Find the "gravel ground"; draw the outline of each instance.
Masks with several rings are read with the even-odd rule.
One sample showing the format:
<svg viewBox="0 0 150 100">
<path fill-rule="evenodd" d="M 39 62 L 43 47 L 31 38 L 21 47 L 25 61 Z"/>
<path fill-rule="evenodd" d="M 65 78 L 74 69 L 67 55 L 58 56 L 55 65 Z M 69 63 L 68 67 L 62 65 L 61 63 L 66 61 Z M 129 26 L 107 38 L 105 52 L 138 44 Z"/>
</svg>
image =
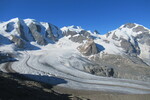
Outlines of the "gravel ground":
<svg viewBox="0 0 150 100">
<path fill-rule="evenodd" d="M 42 83 L 28 79 L 23 76 L 19 74 L 9 73 L 0 72 L 0 100 L 150 100 L 150 94 L 138 95 L 127 95 L 114 93 L 102 92 L 95 91 L 91 91 L 75 90 L 61 87 L 57 86 L 53 86 L 48 84 Z"/>
</svg>

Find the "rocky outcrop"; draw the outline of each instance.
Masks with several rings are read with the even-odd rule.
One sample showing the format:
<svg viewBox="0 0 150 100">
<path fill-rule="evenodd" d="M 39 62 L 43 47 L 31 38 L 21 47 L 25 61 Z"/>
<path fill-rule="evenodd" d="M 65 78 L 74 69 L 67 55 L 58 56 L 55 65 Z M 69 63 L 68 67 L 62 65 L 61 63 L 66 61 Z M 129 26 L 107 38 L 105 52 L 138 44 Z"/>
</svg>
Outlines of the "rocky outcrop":
<svg viewBox="0 0 150 100">
<path fill-rule="evenodd" d="M 79 51 L 80 52 L 84 55 L 87 56 L 94 55 L 92 54 L 97 54 L 99 51 L 95 43 L 92 39 L 89 39 L 86 43 L 82 45 L 77 48 Z"/>
<path fill-rule="evenodd" d="M 85 30 L 82 30 L 79 32 L 68 30 L 66 31 L 65 31 L 62 33 L 66 36 L 69 36 L 70 34 L 70 38 L 69 39 L 74 42 L 83 43 L 83 41 L 88 39 L 91 38 L 90 35 L 90 33 Z"/>
<path fill-rule="evenodd" d="M 16 23 L 14 22 L 10 22 L 6 24 L 5 31 L 7 32 L 11 32 L 15 30 L 15 32 L 19 33 L 18 34 L 23 40 L 28 41 L 27 37 L 25 35 L 24 28 L 22 24 L 23 22 L 24 24 L 24 21 L 19 19 L 20 18 L 16 18 Z"/>
<path fill-rule="evenodd" d="M 74 42 L 83 43 L 83 41 L 87 39 L 87 38 L 80 34 L 76 36 L 71 36 L 69 39 Z"/>
<path fill-rule="evenodd" d="M 132 28 L 136 26 L 136 24 L 132 23 L 128 23 L 123 26 L 125 28 Z"/>
<path fill-rule="evenodd" d="M 150 45 L 150 36 L 149 32 L 145 32 L 136 36 L 136 39 L 139 43 L 144 44 L 144 43 L 148 45 L 149 47 Z"/>
<path fill-rule="evenodd" d="M 34 38 L 36 42 L 40 45 L 46 45 L 47 43 L 43 36 L 40 34 L 41 30 L 41 27 L 40 26 L 33 23 L 32 22 L 29 26 L 30 31 Z"/>
<path fill-rule="evenodd" d="M 118 38 L 115 34 L 115 33 L 112 35 L 112 39 L 118 41 Z"/>
<path fill-rule="evenodd" d="M 0 23 L 1 24 L 0 27 L 2 30 L 0 30 L 0 31 L 2 34 L 2 36 L 7 37 L 5 36 L 9 37 L 13 37 L 11 38 L 9 38 L 11 42 L 14 42 L 17 46 L 22 48 L 21 43 L 23 46 L 23 42 L 25 43 L 26 47 L 30 47 L 32 45 L 31 42 L 37 42 L 37 44 L 42 45 L 46 45 L 48 43 L 53 43 L 57 41 L 61 38 L 62 38 L 63 35 L 61 30 L 57 27 L 56 26 L 49 23 L 43 22 L 39 22 L 33 19 L 24 19 L 24 20 L 17 18 L 16 18 L 9 20 L 10 21 Z M 1 37 L 0 40 L 2 40 Z M 26 45 L 27 43 L 28 45 Z M 7 34 L 4 34 L 5 33 Z"/>
<path fill-rule="evenodd" d="M 135 56 L 140 54 L 140 47 L 139 49 L 138 45 L 134 45 L 129 41 L 126 40 L 122 38 L 121 40 L 121 44 L 120 42 L 122 48 L 126 51 L 124 52 L 132 56 Z"/>
<path fill-rule="evenodd" d="M 20 38 L 16 36 L 12 35 L 12 40 L 15 44 L 16 45 L 18 46 L 16 47 L 23 48 L 24 48 L 25 44 L 25 42 Z"/>
<path fill-rule="evenodd" d="M 73 36 L 79 33 L 75 32 L 77 31 L 73 31 L 67 30 L 68 31 L 64 31 L 63 33 L 65 36 L 69 36 L 69 35 Z"/>
<path fill-rule="evenodd" d="M 18 27 L 17 26 L 16 30 L 22 39 L 26 41 L 29 41 L 27 37 L 25 35 L 24 28 L 22 24 L 21 25 L 21 21 L 20 19 L 17 23 Z M 22 23 L 24 23 L 23 20 Z"/>
<path fill-rule="evenodd" d="M 119 78 L 130 79 L 135 80 L 150 81 L 150 75 L 149 77 L 150 73 L 150 67 L 141 60 L 140 58 L 136 57 L 132 57 L 132 58 L 129 56 L 122 55 L 121 57 L 121 55 L 109 54 L 102 54 L 100 58 L 98 55 L 94 55 L 97 57 L 92 58 L 96 63 L 100 65 L 101 66 L 98 66 L 94 68 L 95 67 L 90 67 L 89 73 L 91 69 L 92 70 L 91 72 L 98 75 L 105 75 L 107 76 L 110 75 L 110 76 L 113 75 L 112 77 Z M 105 73 L 107 72 L 109 74 L 106 75 L 106 74 L 101 74 L 104 70 Z M 94 69 L 94 73 L 93 71 Z M 107 71 L 108 69 L 108 72 Z"/>
<path fill-rule="evenodd" d="M 113 68 L 109 68 L 106 66 L 86 66 L 88 67 L 84 67 L 84 69 L 85 71 L 94 75 L 108 77 L 115 77 L 115 73 Z"/>
<path fill-rule="evenodd" d="M 141 33 L 146 32 L 147 32 L 149 31 L 142 26 L 138 26 L 132 29 L 134 33 L 135 32 L 143 32 Z"/>
<path fill-rule="evenodd" d="M 47 23 L 48 24 L 48 28 L 46 30 L 46 37 L 53 41 L 56 41 L 56 38 L 53 33 L 51 25 Z"/>
</svg>

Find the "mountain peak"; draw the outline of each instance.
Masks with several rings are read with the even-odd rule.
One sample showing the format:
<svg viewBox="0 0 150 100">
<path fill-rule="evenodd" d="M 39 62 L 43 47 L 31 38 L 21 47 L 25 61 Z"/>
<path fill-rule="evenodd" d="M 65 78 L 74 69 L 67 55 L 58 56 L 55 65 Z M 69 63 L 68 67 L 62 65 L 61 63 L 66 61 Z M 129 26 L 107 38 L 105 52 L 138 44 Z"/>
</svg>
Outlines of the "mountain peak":
<svg viewBox="0 0 150 100">
<path fill-rule="evenodd" d="M 11 21 L 16 22 L 17 22 L 21 20 L 23 20 L 17 17 L 16 18 L 10 19 L 9 22 L 13 22 Z"/>
<path fill-rule="evenodd" d="M 82 29 L 81 26 L 78 26 L 72 25 L 67 27 L 77 29 Z"/>
<path fill-rule="evenodd" d="M 143 32 L 141 33 L 146 32 L 150 30 L 142 25 L 135 23 L 127 23 L 119 27 L 119 29 L 125 29 L 125 31 L 127 27 L 127 29 L 131 29 L 133 32 L 141 32 L 139 31 Z"/>
<path fill-rule="evenodd" d="M 136 26 L 138 24 L 132 23 L 127 23 L 123 25 L 123 28 L 132 28 Z"/>
<path fill-rule="evenodd" d="M 77 26 L 71 25 L 73 26 L 66 26 L 61 28 L 62 31 L 69 31 L 67 30 L 72 31 L 74 31 L 78 33 L 82 31 L 83 30 L 85 30 L 80 27 L 82 26 Z"/>
</svg>

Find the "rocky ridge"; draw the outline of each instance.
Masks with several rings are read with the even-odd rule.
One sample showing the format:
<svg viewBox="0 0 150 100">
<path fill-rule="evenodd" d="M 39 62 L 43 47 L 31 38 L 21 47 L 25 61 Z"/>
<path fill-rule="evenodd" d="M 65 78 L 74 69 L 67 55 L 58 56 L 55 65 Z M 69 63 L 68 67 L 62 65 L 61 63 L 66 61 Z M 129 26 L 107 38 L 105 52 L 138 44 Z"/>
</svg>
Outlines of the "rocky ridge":
<svg viewBox="0 0 150 100">
<path fill-rule="evenodd" d="M 85 30 L 78 26 L 73 26 L 65 27 L 61 28 L 61 29 L 56 26 L 49 23 L 43 22 L 39 22 L 35 20 L 31 19 L 24 19 L 24 20 L 17 18 L 9 20 L 10 21 L 0 23 L 0 39 L 1 41 L 0 46 L 3 47 L 9 45 L 14 45 L 16 46 L 12 46 L 14 50 L 20 49 L 24 50 L 25 49 L 35 50 L 40 48 L 36 46 L 38 45 L 40 46 L 44 46 L 50 44 L 54 44 L 58 42 L 60 38 L 68 37 L 68 39 L 81 45 L 77 48 L 84 58 L 89 59 L 91 63 L 92 63 L 90 67 L 89 67 L 87 62 L 86 66 L 82 67 L 83 71 L 93 74 L 102 76 L 113 77 L 132 79 L 143 80 L 149 80 L 150 71 L 145 69 L 149 68 L 150 64 L 150 31 L 149 29 L 144 27 L 144 26 L 133 23 L 129 23 L 121 26 L 117 29 L 110 32 L 104 35 L 101 35 Z M 92 65 L 95 64 L 96 66 Z M 34 45 L 36 43 L 37 45 Z"/>
</svg>

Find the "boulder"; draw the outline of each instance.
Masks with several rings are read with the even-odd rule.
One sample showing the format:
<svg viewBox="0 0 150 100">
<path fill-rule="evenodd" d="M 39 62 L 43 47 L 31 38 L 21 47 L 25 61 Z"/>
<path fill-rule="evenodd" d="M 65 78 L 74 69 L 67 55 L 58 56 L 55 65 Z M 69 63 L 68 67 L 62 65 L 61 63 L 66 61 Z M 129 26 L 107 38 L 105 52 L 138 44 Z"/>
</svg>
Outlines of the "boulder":
<svg viewBox="0 0 150 100">
<path fill-rule="evenodd" d="M 89 67 L 84 67 L 85 72 L 91 73 L 91 74 L 99 76 L 111 77 L 115 77 L 115 73 L 113 68 L 110 68 L 106 66 L 87 66 Z"/>
<path fill-rule="evenodd" d="M 80 52 L 84 55 L 87 56 L 94 55 L 92 54 L 97 54 L 99 51 L 95 43 L 92 39 L 89 39 L 86 43 L 82 45 L 77 48 L 79 51 Z"/>
</svg>

